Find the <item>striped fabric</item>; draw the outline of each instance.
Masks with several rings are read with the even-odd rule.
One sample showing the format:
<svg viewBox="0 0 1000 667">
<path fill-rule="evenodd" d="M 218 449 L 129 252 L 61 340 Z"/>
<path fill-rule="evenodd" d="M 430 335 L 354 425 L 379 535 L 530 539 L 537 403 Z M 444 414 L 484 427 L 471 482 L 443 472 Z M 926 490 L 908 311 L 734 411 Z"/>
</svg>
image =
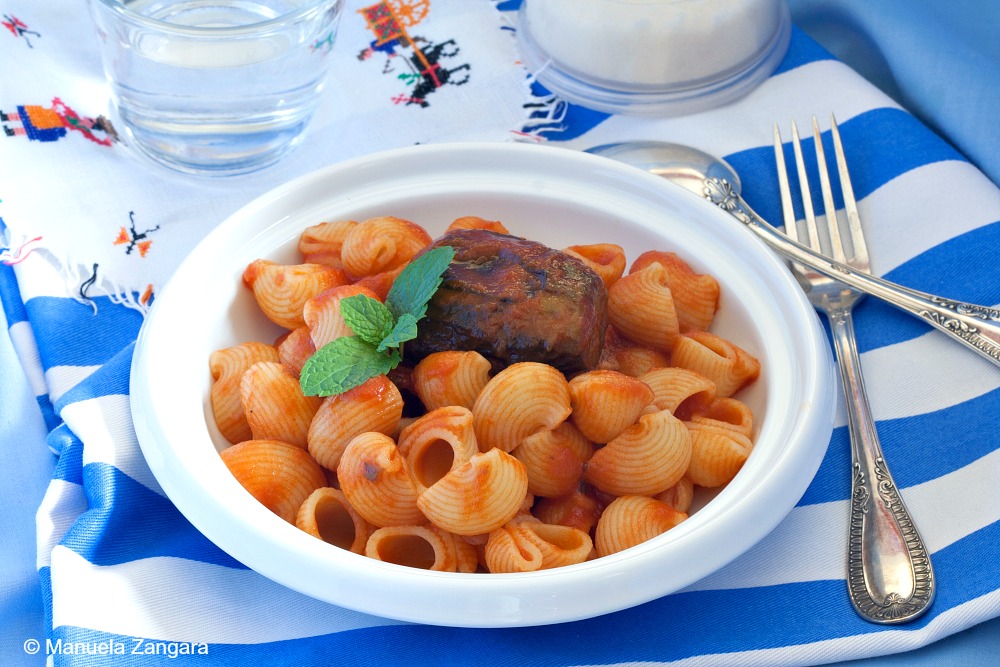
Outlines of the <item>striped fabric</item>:
<svg viewBox="0 0 1000 667">
<path fill-rule="evenodd" d="M 59 456 L 56 472 L 38 514 L 38 565 L 49 631 L 55 665 L 128 665 L 120 655 L 93 654 L 103 646 L 115 651 L 159 651 L 133 664 L 215 665 L 569 665 L 666 664 L 682 666 L 809 665 L 911 650 L 1000 614 L 1000 566 L 995 546 L 1000 538 L 1000 369 L 905 315 L 869 298 L 855 311 L 862 359 L 884 452 L 933 558 L 940 591 L 929 614 L 903 627 L 880 627 L 862 621 L 850 607 L 845 580 L 849 476 L 848 434 L 842 411 L 825 460 L 802 500 L 772 534 L 732 564 L 679 593 L 607 616 L 562 625 L 521 629 L 456 629 L 400 623 L 331 606 L 285 589 L 236 562 L 195 530 L 164 495 L 144 463 L 129 419 L 129 363 L 143 316 L 139 310 L 100 296 L 93 310 L 68 296 L 51 262 L 37 261 L 0 266 L 0 292 L 10 334 L 51 430 L 47 444 Z M 642 119 L 612 116 L 549 100 L 536 85 L 540 105 L 523 129 L 531 138 L 580 149 L 616 140 L 640 138 L 684 142 L 725 157 L 741 174 L 746 200 L 767 220 L 781 219 L 770 141 L 772 123 L 838 115 L 877 274 L 915 288 L 990 306 L 1000 300 L 995 258 L 1000 255 L 1000 191 L 956 151 L 796 29 L 780 70 L 747 98 L 730 106 L 683 118 Z M 511 12 L 515 3 L 499 3 L 500 12 Z"/>
</svg>

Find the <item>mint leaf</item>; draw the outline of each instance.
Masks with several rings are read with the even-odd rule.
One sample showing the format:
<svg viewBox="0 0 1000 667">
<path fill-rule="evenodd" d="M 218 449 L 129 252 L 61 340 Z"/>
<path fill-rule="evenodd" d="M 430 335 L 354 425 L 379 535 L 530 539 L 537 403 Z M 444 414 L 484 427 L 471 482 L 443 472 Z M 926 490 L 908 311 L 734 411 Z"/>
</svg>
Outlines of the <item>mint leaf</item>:
<svg viewBox="0 0 1000 667">
<path fill-rule="evenodd" d="M 385 304 L 394 317 L 398 320 L 405 314 L 412 315 L 416 322 L 426 314 L 427 304 L 442 282 L 442 275 L 454 258 L 454 249 L 449 246 L 441 246 L 428 251 L 408 264 L 395 280 L 387 296 Z"/>
<path fill-rule="evenodd" d="M 411 313 L 405 313 L 400 316 L 392 330 L 377 346 L 377 351 L 382 352 L 389 348 L 395 348 L 400 346 L 404 342 L 416 338 L 417 334 L 417 320 Z"/>
<path fill-rule="evenodd" d="M 399 354 L 388 354 L 378 351 L 374 345 L 356 336 L 343 336 L 328 343 L 310 357 L 303 367 L 300 377 L 300 386 L 305 395 L 329 396 L 341 393 L 362 384 L 370 378 L 386 374 L 400 362 Z"/>
<path fill-rule="evenodd" d="M 392 314 L 387 307 L 376 299 L 364 294 L 357 294 L 342 299 L 340 303 L 340 312 L 346 323 L 359 338 L 373 345 L 378 345 L 393 329 L 394 319 Z"/>
</svg>

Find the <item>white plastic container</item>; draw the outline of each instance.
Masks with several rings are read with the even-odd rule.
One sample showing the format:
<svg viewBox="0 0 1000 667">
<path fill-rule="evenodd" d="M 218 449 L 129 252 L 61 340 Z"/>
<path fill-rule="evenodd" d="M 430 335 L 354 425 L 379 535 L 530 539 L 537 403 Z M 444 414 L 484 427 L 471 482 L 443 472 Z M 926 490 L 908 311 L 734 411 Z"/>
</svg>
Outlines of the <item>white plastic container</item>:
<svg viewBox="0 0 1000 667">
<path fill-rule="evenodd" d="M 746 94 L 772 73 L 786 53 L 792 25 L 785 0 L 524 0 L 519 15 L 518 37 L 524 61 L 542 85 L 568 101 L 609 113 L 656 115 L 681 115 L 725 104 Z"/>
</svg>

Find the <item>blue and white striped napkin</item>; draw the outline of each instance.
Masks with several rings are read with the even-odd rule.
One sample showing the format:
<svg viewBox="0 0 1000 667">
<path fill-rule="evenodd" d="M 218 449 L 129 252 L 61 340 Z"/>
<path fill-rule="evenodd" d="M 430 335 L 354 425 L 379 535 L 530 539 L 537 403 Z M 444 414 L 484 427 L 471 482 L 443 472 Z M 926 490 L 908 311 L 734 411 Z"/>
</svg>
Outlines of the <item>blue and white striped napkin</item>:
<svg viewBox="0 0 1000 667">
<path fill-rule="evenodd" d="M 34 239 L 56 228 L 28 198 L 54 197 L 69 207 L 78 195 L 100 191 L 110 199 L 124 191 L 141 206 L 182 185 L 139 169 L 127 187 L 108 182 L 100 172 L 82 173 L 54 188 L 5 172 L 0 189 L 17 194 L 16 221 L 1 201 L 4 264 L 0 264 L 0 294 L 13 342 L 49 427 L 48 446 L 59 455 L 55 474 L 38 514 L 38 569 L 48 628 L 41 649 L 57 665 L 151 664 L 414 665 L 606 665 L 626 663 L 686 665 L 810 665 L 911 650 L 1000 614 L 1000 566 L 994 546 L 1000 538 L 1000 369 L 910 318 L 871 298 L 856 310 L 859 346 L 883 448 L 932 557 L 940 590 L 930 612 L 913 623 L 896 627 L 873 626 L 857 617 L 847 597 L 845 548 L 849 491 L 848 434 L 842 411 L 822 467 L 800 502 L 771 535 L 729 566 L 680 592 L 622 612 L 573 623 L 525 629 L 457 629 L 400 623 L 321 603 L 275 584 L 233 560 L 196 531 L 163 494 L 142 458 L 129 417 L 129 364 L 149 297 L 121 266 L 108 282 L 128 287 L 124 292 L 80 292 L 87 278 L 52 247 Z M 876 273 L 910 287 L 984 305 L 1000 302 L 1000 283 L 993 258 L 1000 255 L 1000 191 L 948 144 L 796 29 L 788 53 L 777 72 L 749 96 L 729 106 L 681 118 L 635 118 L 597 113 L 550 98 L 527 80 L 511 52 L 474 53 L 472 76 L 526 82 L 509 90 L 505 108 L 525 109 L 520 126 L 503 129 L 507 117 L 485 116 L 479 128 L 458 126 L 455 134 L 437 140 L 461 140 L 493 131 L 496 140 L 532 139 L 580 149 L 626 138 L 684 142 L 724 157 L 741 173 L 746 201 L 767 220 L 781 220 L 771 145 L 771 125 L 835 113 L 840 124 Z M 445 25 L 456 37 L 511 31 L 513 1 L 473 12 L 466 3 L 432 0 L 425 30 Z M 235 182 L 200 184 L 187 191 L 189 200 L 168 210 L 192 217 L 191 228 L 206 230 L 219 221 L 209 199 L 250 200 L 273 174 Z M 140 284 L 164 278 L 199 235 L 191 231 L 167 252 L 168 235 L 152 238 Z M 365 127 L 364 111 L 338 102 L 321 128 L 355 126 L 378 136 L 379 126 Z M 337 161 L 362 150 L 317 140 L 300 164 Z M 457 112 L 484 102 L 459 88 L 439 91 L 434 101 Z M 65 159 L 66 151 L 32 152 L 36 166 Z M 418 109 L 406 109 L 416 128 L 406 140 L 421 136 Z M 45 42 L 79 37 L 41 31 Z M 106 150 L 80 141 L 77 152 Z M 407 134 L 396 127 L 391 134 L 401 146 Z M 11 103 L 5 86 L 0 109 Z M 85 212 L 80 222 L 97 225 Z"/>
</svg>

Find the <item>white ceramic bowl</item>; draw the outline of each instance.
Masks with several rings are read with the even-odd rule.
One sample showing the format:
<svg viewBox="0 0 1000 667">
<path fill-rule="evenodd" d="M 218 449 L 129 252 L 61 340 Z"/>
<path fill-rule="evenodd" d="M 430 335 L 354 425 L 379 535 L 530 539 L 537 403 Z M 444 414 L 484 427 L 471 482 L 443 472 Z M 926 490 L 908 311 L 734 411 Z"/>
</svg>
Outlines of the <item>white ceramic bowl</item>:
<svg viewBox="0 0 1000 667">
<path fill-rule="evenodd" d="M 814 311 L 780 261 L 747 231 L 720 210 L 660 178 L 609 159 L 565 149 L 524 144 L 421 145 L 364 157 L 323 169 L 266 193 L 219 225 L 197 246 L 157 297 L 138 339 L 131 374 L 132 417 L 145 459 L 166 494 L 193 525 L 224 550 L 254 570 L 290 588 L 337 605 L 390 618 L 441 625 L 487 627 L 538 625 L 586 618 L 629 607 L 681 589 L 730 562 L 770 532 L 798 501 L 818 468 L 831 434 L 835 401 L 831 355 Z M 252 498 L 230 474 L 217 454 L 225 445 L 211 417 L 208 359 L 212 351 L 248 340 L 272 342 L 278 331 L 262 317 L 240 278 L 245 265 L 259 257 L 296 264 L 296 241 L 303 228 L 326 219 L 363 219 L 381 214 L 409 218 L 438 235 L 456 216 L 471 215 L 500 220 L 514 233 L 555 246 L 611 241 L 624 247 L 630 260 L 646 249 L 675 250 L 697 270 L 714 275 L 722 287 L 720 310 L 713 331 L 733 339 L 761 359 L 762 375 L 742 396 L 757 415 L 756 447 L 736 479 L 674 530 L 627 551 L 570 567 L 525 574 L 461 574 L 430 572 L 376 561 L 331 546 L 286 523 Z"/>
</svg>

